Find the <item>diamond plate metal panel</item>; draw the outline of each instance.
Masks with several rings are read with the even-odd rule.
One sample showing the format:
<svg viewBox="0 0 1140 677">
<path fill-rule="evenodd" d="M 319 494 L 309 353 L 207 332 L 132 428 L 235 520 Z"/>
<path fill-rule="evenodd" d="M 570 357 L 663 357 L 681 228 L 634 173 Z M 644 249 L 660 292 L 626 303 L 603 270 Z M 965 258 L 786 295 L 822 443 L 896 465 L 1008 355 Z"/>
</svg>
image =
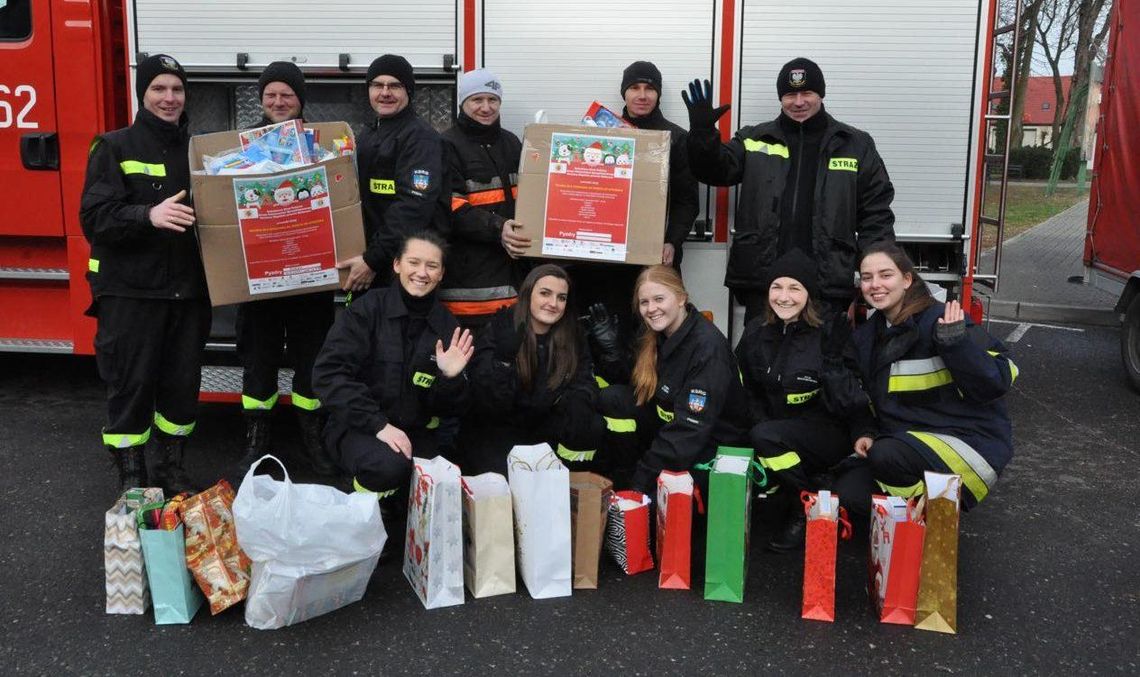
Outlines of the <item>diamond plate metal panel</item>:
<svg viewBox="0 0 1140 677">
<path fill-rule="evenodd" d="M 232 85 L 217 83 L 192 83 L 189 88 L 186 106 L 186 111 L 190 119 L 190 130 L 192 134 L 198 134 L 229 130 L 233 128 L 232 105 Z"/>
<path fill-rule="evenodd" d="M 222 366 L 204 366 L 202 370 L 201 392 L 214 393 L 241 393 L 242 379 L 242 367 Z M 291 394 L 291 384 L 294 373 L 292 369 L 280 369 L 278 373 L 278 383 L 279 393 L 285 395 Z"/>
</svg>

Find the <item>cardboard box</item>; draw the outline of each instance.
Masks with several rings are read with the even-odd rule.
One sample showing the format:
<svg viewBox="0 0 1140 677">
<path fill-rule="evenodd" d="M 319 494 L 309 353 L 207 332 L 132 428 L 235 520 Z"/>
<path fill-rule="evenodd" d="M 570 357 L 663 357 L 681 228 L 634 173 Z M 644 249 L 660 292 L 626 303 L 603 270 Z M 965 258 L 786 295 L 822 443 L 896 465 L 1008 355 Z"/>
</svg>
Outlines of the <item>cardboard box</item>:
<svg viewBox="0 0 1140 677">
<path fill-rule="evenodd" d="M 670 132 L 662 131 L 549 124 L 530 124 L 525 126 L 515 218 L 523 224 L 523 233 L 533 239 L 526 256 L 559 259 L 582 260 L 648 265 L 660 263 L 664 239 L 669 174 Z"/>
<path fill-rule="evenodd" d="M 357 174 L 353 156 L 343 156 L 297 169 L 271 174 L 216 176 L 192 174 L 191 182 L 199 237 L 211 303 L 215 306 L 337 289 L 347 277 L 347 271 L 337 271 L 335 279 L 314 286 L 252 293 L 239 222 L 239 208 L 234 184 L 235 180 L 283 178 L 314 168 L 324 168 L 327 179 L 326 189 L 332 215 L 334 259 L 341 261 L 362 253 L 366 247 Z M 203 169 L 202 157 L 240 147 L 237 130 L 195 136 L 189 141 L 190 170 L 197 173 Z M 319 130 L 322 147 L 331 149 L 332 139 L 354 134 L 346 122 L 306 123 L 306 127 Z M 288 262 L 280 264 L 288 269 Z"/>
</svg>

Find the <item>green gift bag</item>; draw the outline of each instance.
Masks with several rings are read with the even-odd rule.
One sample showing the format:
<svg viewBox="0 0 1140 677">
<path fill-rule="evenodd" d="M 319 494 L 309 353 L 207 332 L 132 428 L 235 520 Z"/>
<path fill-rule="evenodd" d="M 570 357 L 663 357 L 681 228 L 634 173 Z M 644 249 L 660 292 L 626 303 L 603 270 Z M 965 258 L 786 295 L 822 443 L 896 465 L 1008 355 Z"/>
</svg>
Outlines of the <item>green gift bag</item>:
<svg viewBox="0 0 1140 677">
<path fill-rule="evenodd" d="M 183 525 L 179 524 L 175 530 L 140 529 L 139 532 L 156 624 L 182 624 L 189 623 L 203 603 L 203 596 L 194 582 L 186 563 L 184 531 Z"/>
<path fill-rule="evenodd" d="M 714 461 L 701 467 L 709 469 L 706 563 L 704 597 L 708 600 L 743 602 L 749 544 L 751 493 L 749 489 L 750 470 L 756 468 L 763 478 L 763 469 L 754 464 L 752 448 L 719 447 Z"/>
</svg>

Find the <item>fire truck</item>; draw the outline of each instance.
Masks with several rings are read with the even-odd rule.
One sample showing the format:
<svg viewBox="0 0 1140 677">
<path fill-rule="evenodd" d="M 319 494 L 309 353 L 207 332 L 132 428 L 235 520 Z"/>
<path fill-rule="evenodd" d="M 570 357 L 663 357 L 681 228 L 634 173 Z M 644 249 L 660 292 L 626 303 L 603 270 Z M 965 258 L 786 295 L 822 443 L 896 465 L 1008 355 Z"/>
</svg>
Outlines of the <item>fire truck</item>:
<svg viewBox="0 0 1140 677">
<path fill-rule="evenodd" d="M 1124 39 L 1125 31 L 1140 28 L 1140 7 L 1136 3 L 1116 2 L 1110 16 L 1110 37 L 1098 120 L 1084 257 L 1089 279 L 1097 286 L 1116 294 L 1119 299 L 1115 309 L 1122 316 L 1121 351 L 1125 371 L 1135 389 L 1140 390 L 1140 216 L 1140 195 L 1136 192 L 1140 182 L 1140 110 L 1136 107 L 1140 92 L 1140 41 Z"/>
<path fill-rule="evenodd" d="M 329 0 L 319 4 L 281 0 L 9 0 L 0 2 L 0 313 L 0 351 L 91 353 L 95 324 L 84 312 L 91 302 L 87 283 L 88 249 L 77 218 L 88 148 L 96 134 L 130 124 L 134 110 L 134 67 L 146 54 L 169 53 L 182 63 L 191 77 L 187 109 L 194 134 L 243 127 L 259 119 L 256 78 L 266 63 L 293 60 L 308 79 L 307 118 L 348 121 L 359 131 L 371 115 L 362 73 L 379 53 L 401 53 L 416 67 L 416 110 L 441 131 L 452 123 L 456 73 L 481 66 L 494 70 L 505 84 L 502 125 L 519 135 L 540 110 L 549 122 L 577 122 L 594 99 L 620 111 L 620 72 L 634 60 L 653 60 L 663 73 L 662 108 L 667 118 L 688 125 L 680 92 L 694 77 L 712 80 L 716 101 L 733 105 L 719 129 L 726 141 L 737 128 L 777 116 L 776 75 L 783 62 L 804 55 L 820 64 L 828 82 L 826 108 L 835 117 L 871 133 L 895 185 L 896 232 L 925 276 L 961 299 L 980 317 L 975 287 L 997 282 L 1000 255 L 989 272 L 978 269 L 980 235 L 991 228 L 1001 232 L 1008 158 L 1008 92 L 990 91 L 1002 67 L 998 55 L 1016 48 L 1020 0 L 878 0 L 871 4 L 836 0 L 581 0 L 572 4 L 530 0 L 418 0 L 412 3 Z M 683 273 L 694 301 L 731 337 L 739 334 L 743 309 L 735 307 L 722 281 L 734 219 L 735 189 L 702 188 L 702 214 L 686 242 Z M 232 329 L 220 310 L 209 348 L 223 352 L 232 346 Z"/>
</svg>

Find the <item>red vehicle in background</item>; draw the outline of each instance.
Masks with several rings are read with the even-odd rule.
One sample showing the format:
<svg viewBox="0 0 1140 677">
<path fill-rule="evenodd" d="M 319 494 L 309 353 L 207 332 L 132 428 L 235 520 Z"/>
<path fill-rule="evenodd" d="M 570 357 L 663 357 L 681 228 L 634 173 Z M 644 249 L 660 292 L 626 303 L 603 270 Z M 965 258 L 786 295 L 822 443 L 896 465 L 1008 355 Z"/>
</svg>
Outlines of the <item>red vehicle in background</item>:
<svg viewBox="0 0 1140 677">
<path fill-rule="evenodd" d="M 1140 30 L 1140 2 L 1116 2 L 1112 10 L 1109 45 L 1097 131 L 1084 258 L 1089 277 L 1095 285 L 1119 296 L 1116 311 L 1122 314 L 1121 351 L 1125 370 L 1135 389 L 1140 390 L 1140 40 L 1128 38 L 1126 30 Z"/>
</svg>

